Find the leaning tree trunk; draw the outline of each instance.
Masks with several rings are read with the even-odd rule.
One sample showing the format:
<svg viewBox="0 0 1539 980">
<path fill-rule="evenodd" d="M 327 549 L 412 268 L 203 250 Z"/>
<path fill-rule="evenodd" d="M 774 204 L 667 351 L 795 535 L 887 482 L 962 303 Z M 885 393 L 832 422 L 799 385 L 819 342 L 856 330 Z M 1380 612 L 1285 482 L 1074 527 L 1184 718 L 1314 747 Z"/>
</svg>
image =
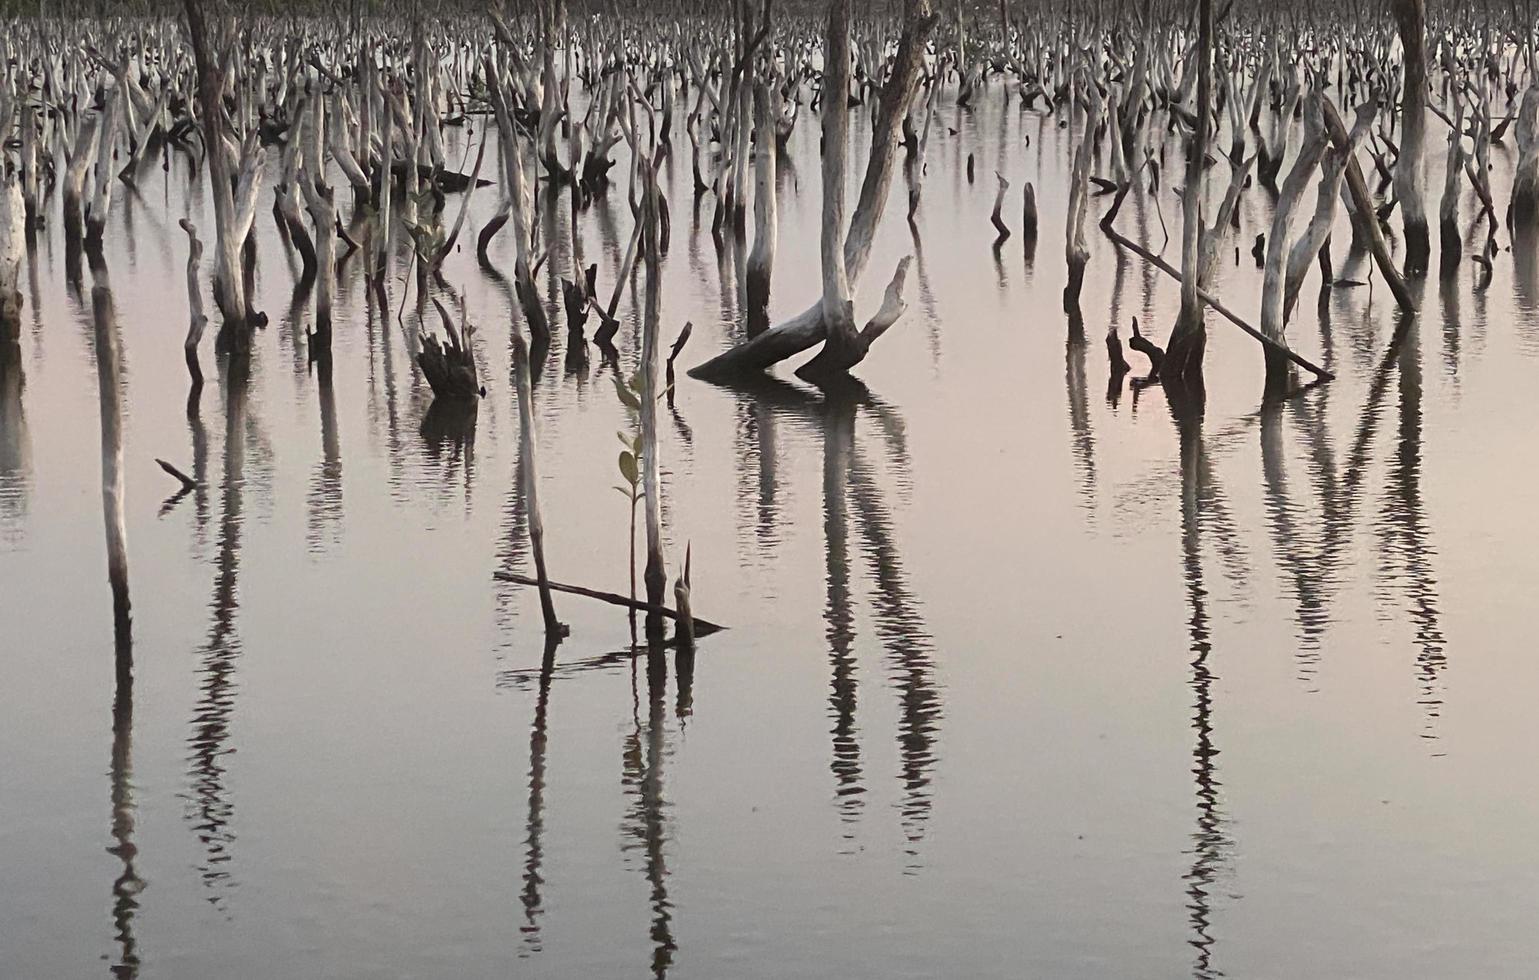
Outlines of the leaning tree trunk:
<svg viewBox="0 0 1539 980">
<path fill-rule="evenodd" d="M 1306 100 L 1304 113 L 1305 137 L 1290 171 L 1282 186 L 1268 238 L 1261 304 L 1260 330 L 1268 339 L 1285 346 L 1284 296 L 1291 227 L 1294 212 L 1320 164 L 1327 142 L 1320 106 L 1321 95 L 1313 92 Z M 1284 393 L 1291 377 L 1291 362 L 1269 345 L 1264 349 L 1266 369 L 1265 389 L 1268 396 L 1278 396 Z"/>
<path fill-rule="evenodd" d="M 1405 275 L 1413 277 L 1425 275 L 1430 253 L 1429 227 L 1422 193 L 1427 81 L 1425 40 L 1426 34 L 1424 0 L 1395 0 L 1394 11 L 1403 50 L 1404 70 L 1401 104 L 1401 144 L 1394 174 L 1394 190 L 1400 205 L 1406 246 Z"/>
</svg>

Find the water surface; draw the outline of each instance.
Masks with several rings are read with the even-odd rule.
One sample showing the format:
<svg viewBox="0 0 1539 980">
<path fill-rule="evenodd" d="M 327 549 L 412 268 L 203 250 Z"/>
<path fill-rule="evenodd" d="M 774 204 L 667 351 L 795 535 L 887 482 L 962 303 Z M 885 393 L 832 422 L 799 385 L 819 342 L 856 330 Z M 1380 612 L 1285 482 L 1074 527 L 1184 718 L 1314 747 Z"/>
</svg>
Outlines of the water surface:
<svg viewBox="0 0 1539 980">
<path fill-rule="evenodd" d="M 0 389 L 0 976 L 764 976 L 1522 976 L 1536 959 L 1539 791 L 1524 773 L 1537 739 L 1529 594 L 1539 575 L 1531 516 L 1539 502 L 1529 392 L 1539 352 L 1539 254 L 1530 240 L 1500 254 L 1488 286 L 1471 263 L 1418 285 L 1422 315 L 1402 320 L 1383 282 L 1318 295 L 1312 271 L 1288 337 L 1339 379 L 1265 406 L 1255 343 L 1211 316 L 1206 416 L 1176 418 L 1159 387 L 1109 386 L 1103 331 L 1134 317 L 1162 341 L 1179 303 L 1175 284 L 1093 232 L 1080 335 L 1060 310 L 1069 131 L 995 91 L 970 113 L 943 98 L 915 228 L 900 178 L 858 303 L 871 311 L 899 257 L 914 254 L 908 313 L 858 369 L 860 383 L 823 393 L 790 375 L 734 390 L 683 379 L 663 419 L 666 535 L 674 568 L 691 547 L 696 611 L 732 628 L 703 641 L 693 661 L 633 654 L 627 617 L 611 607 L 558 595 L 570 633 L 547 672 L 537 596 L 492 575 L 528 571 L 517 412 L 509 376 L 515 304 L 464 250 L 445 269 L 465 300 L 488 390 L 472 428 L 437 411 L 412 359 L 415 322 L 400 254 L 385 311 L 374 310 L 353 262 L 343 271 L 330 386 L 309 368 L 293 261 L 261 214 L 257 305 L 269 313 L 244 378 L 202 350 L 210 385 L 187 411 L 183 215 L 212 232 L 209 200 L 180 159 L 116 196 L 104 258 L 123 348 L 133 677 L 117 675 L 100 497 L 100 440 L 89 270 L 78 293 L 65 284 L 62 235 L 52 220 L 27 264 L 22 362 Z M 622 295 L 619 366 L 568 350 L 561 326 L 536 378 L 541 496 L 554 578 L 625 592 L 628 508 L 612 489 L 622 410 L 609 375 L 635 369 L 637 278 Z M 691 320 L 690 365 L 741 338 L 743 245 L 712 243 L 710 198 L 693 206 L 687 141 L 663 170 L 673 218 L 663 297 L 665 343 Z M 783 163 L 773 317 L 802 310 L 817 290 L 817 127 L 804 120 Z M 1218 288 L 1228 305 L 1254 318 L 1260 287 L 1248 245 L 1272 217 L 1269 196 L 1249 191 Z M 606 299 L 632 228 L 623 177 L 580 221 Z M 1127 199 L 1118 227 L 1177 258 L 1180 202 L 1168 187 Z M 1011 225 L 1028 179 L 1043 209 L 1040 241 L 990 247 L 995 168 L 1011 179 Z M 572 255 L 562 245 L 539 274 L 553 310 Z M 1368 278 L 1341 221 L 1335 253 L 1341 275 Z M 181 500 L 153 459 L 168 458 L 202 482 Z M 1495 148 L 1497 200 L 1505 200 L 1514 150 Z M 472 232 L 496 209 L 490 189 L 471 204 Z M 565 227 L 564 196 L 542 207 L 545 228 Z M 863 160 L 870 127 L 857 111 L 853 158 Z M 452 133 L 456 157 L 485 134 Z M 510 234 L 492 252 L 511 270 Z"/>
</svg>

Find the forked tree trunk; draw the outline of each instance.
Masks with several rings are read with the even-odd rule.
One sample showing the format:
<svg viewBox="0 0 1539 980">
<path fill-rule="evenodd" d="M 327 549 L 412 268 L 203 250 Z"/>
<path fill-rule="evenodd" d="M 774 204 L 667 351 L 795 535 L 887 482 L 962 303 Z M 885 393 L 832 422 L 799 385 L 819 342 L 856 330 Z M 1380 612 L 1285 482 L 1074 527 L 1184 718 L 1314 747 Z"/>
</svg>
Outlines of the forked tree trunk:
<svg viewBox="0 0 1539 980">
<path fill-rule="evenodd" d="M 905 0 L 904 29 L 879 101 L 869 157 L 857 205 L 844 240 L 844 260 L 848 281 L 856 285 L 867 264 L 894 174 L 901 123 L 913 101 L 922 72 L 924 52 L 935 23 L 929 0 Z M 764 371 L 780 361 L 814 347 L 828 336 L 820 301 L 798 315 L 690 370 L 691 377 L 720 381 Z M 891 325 L 883 313 L 902 308 L 884 300 L 883 311 L 860 333 L 866 348 Z M 887 294 L 901 287 L 909 260 L 903 259 Z"/>
</svg>

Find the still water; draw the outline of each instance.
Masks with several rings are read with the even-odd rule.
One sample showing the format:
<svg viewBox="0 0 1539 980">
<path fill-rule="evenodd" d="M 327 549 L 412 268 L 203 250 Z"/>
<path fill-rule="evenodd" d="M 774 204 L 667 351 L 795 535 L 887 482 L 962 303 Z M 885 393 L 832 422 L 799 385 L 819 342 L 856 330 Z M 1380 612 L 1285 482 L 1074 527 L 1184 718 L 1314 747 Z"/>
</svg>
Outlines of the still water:
<svg viewBox="0 0 1539 980">
<path fill-rule="evenodd" d="M 473 426 L 439 416 L 414 363 L 404 252 L 381 317 L 351 262 L 342 275 L 331 386 L 309 369 L 293 263 L 262 213 L 256 305 L 270 313 L 243 382 L 202 348 L 210 385 L 187 411 L 183 216 L 212 236 L 211 205 L 180 159 L 115 198 L 103 278 L 66 287 L 61 230 L 52 221 L 25 270 L 22 357 L 0 392 L 0 977 L 282 977 L 1421 977 L 1530 975 L 1539 952 L 1539 791 L 1527 770 L 1539 741 L 1530 600 L 1539 572 L 1531 382 L 1539 357 L 1539 254 L 1531 241 L 1500 253 L 1489 286 L 1467 260 L 1453 279 L 1418 284 L 1422 316 L 1402 322 L 1382 281 L 1317 296 L 1312 271 L 1289 340 L 1339 379 L 1266 407 L 1256 344 L 1211 316 L 1206 418 L 1177 424 L 1160 387 L 1109 389 L 1103 331 L 1135 317 L 1162 342 L 1179 302 L 1174 283 L 1092 232 L 1081 339 L 1059 311 L 1070 131 L 994 93 L 970 113 L 943 99 L 914 230 L 900 177 L 858 305 L 873 310 L 897 259 L 913 254 L 908 313 L 857 370 L 862 383 L 826 394 L 783 375 L 739 390 L 682 379 L 664 419 L 665 528 L 674 569 L 692 548 L 695 611 L 732 628 L 703 640 L 693 663 L 634 655 L 623 611 L 558 594 L 570 632 L 547 673 L 537 597 L 492 573 L 529 570 L 509 337 L 516 305 L 465 248 L 445 271 L 465 299 L 488 392 Z M 559 322 L 535 384 L 547 553 L 555 579 L 624 593 L 629 509 L 612 488 L 623 410 L 600 352 L 572 359 Z M 695 364 L 741 337 L 743 248 L 712 243 L 709 199 L 692 208 L 688 144 L 680 135 L 664 176 L 673 211 L 663 299 L 665 343 L 694 322 L 681 365 Z M 102 519 L 92 283 L 111 288 L 122 343 L 133 677 L 117 677 Z M 809 115 L 784 158 L 772 317 L 804 309 L 817 290 L 818 135 Z M 584 250 L 607 300 L 632 227 L 623 178 L 581 218 Z M 1248 245 L 1271 222 L 1270 196 L 1249 191 L 1217 291 L 1253 319 L 1261 285 Z M 1168 187 L 1126 203 L 1118 227 L 1177 259 L 1180 202 Z M 1018 229 L 1020 186 L 1034 181 L 1043 215 L 1039 242 L 990 246 L 996 168 L 1013 183 L 1005 216 Z M 636 280 L 622 295 L 619 372 L 634 369 Z M 553 311 L 572 258 L 563 245 L 539 273 Z M 1368 279 L 1340 221 L 1337 273 Z M 178 499 L 156 456 L 194 474 L 201 486 Z M 1494 148 L 1496 198 L 1505 202 L 1514 150 Z M 497 206 L 494 188 L 473 198 L 470 232 Z M 545 228 L 565 227 L 565 197 L 541 211 Z M 858 110 L 852 159 L 864 160 L 869 127 Z M 486 134 L 454 131 L 455 159 Z M 1428 188 L 1442 188 L 1440 153 L 1430 152 Z M 492 253 L 511 269 L 511 234 Z"/>
</svg>

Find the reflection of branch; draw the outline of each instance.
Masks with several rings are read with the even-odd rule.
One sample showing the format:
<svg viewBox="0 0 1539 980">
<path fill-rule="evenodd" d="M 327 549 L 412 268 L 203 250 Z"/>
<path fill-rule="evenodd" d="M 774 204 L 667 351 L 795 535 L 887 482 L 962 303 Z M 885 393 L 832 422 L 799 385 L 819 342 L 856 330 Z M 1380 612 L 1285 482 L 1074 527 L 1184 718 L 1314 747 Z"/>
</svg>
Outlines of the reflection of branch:
<svg viewBox="0 0 1539 980">
<path fill-rule="evenodd" d="M 851 601 L 848 549 L 848 482 L 853 444 L 855 407 L 852 401 L 838 404 L 824 403 L 823 497 L 826 599 L 824 615 L 832 674 L 828 709 L 833 722 L 831 770 L 834 778 L 841 816 L 846 823 L 854 823 L 863 809 L 862 765 L 856 731 L 858 688 L 854 650 L 854 614 Z"/>
<path fill-rule="evenodd" d="M 1192 771 L 1196 786 L 1197 828 L 1193 834 L 1193 865 L 1186 876 L 1189 918 L 1193 938 L 1189 941 L 1198 953 L 1193 976 L 1203 978 L 1223 976 L 1211 966 L 1214 939 L 1211 933 L 1211 890 L 1226 858 L 1229 841 L 1223 830 L 1225 820 L 1220 800 L 1221 786 L 1214 761 L 1218 753 L 1213 741 L 1211 684 L 1214 677 L 1207 664 L 1212 648 L 1202 564 L 1201 533 L 1204 520 L 1203 470 L 1208 466 L 1199 417 L 1188 415 L 1172 403 L 1180 438 L 1182 484 L 1181 523 L 1182 561 L 1188 601 L 1193 699 L 1192 725 L 1195 733 Z"/>
<path fill-rule="evenodd" d="M 935 743 L 942 715 L 940 695 L 933 676 L 932 641 L 908 585 L 888 513 L 882 503 L 880 490 L 857 452 L 852 457 L 850 470 L 851 490 L 859 525 L 866 540 L 867 559 L 874 572 L 877 592 L 873 602 L 876 629 L 888 652 L 893 682 L 899 691 L 900 713 L 898 740 L 905 797 L 902 809 L 911 857 L 915 855 L 913 848 L 923 837 L 932 805 L 931 773 L 936 761 Z"/>
<path fill-rule="evenodd" d="M 1282 403 L 1272 402 L 1263 407 L 1260 429 L 1265 493 L 1265 505 L 1272 534 L 1274 556 L 1279 570 L 1291 583 L 1291 589 L 1296 606 L 1296 621 L 1299 628 L 1299 647 L 1297 655 L 1301 675 L 1306 678 L 1313 675 L 1319 656 L 1319 645 L 1326 623 L 1319 581 L 1320 569 L 1318 557 L 1304 554 L 1302 530 L 1295 518 L 1296 507 L 1289 497 L 1288 482 L 1282 443 Z"/>
<path fill-rule="evenodd" d="M 1440 715 L 1442 701 L 1439 676 L 1446 664 L 1445 641 L 1441 626 L 1438 582 L 1431 562 L 1437 554 L 1431 544 L 1421 493 L 1422 385 L 1419 337 L 1414 342 L 1401 345 L 1397 359 L 1399 375 L 1399 437 L 1380 520 L 1381 566 L 1402 583 L 1407 613 L 1415 623 L 1417 673 L 1422 688 L 1420 700 L 1428 721 L 1425 737 L 1436 738 L 1431 726 Z"/>
<path fill-rule="evenodd" d="M 653 943 L 651 974 L 659 980 L 666 976 L 677 947 L 672 931 L 672 905 L 667 892 L 667 870 L 664 849 L 667 804 L 663 797 L 663 764 L 666 756 L 664 739 L 666 660 L 661 651 L 651 650 L 646 653 L 649 719 L 644 729 L 639 725 L 625 740 L 622 780 L 626 793 L 634 798 L 622 830 L 637 842 L 644 855 L 644 873 L 651 887 L 650 898 L 652 917 L 650 936 Z"/>
<path fill-rule="evenodd" d="M 232 806 L 224 782 L 225 771 L 221 758 L 227 753 L 234 702 L 234 674 L 241 643 L 235 633 L 235 616 L 239 606 L 237 580 L 239 565 L 247 426 L 245 368 L 232 363 L 225 381 L 227 392 L 223 495 L 214 589 L 211 602 L 212 622 L 201 665 L 200 699 L 193 718 L 189 757 L 194 829 L 206 851 L 200 873 L 209 887 L 230 885 L 230 872 L 222 867 L 230 861 Z M 222 908 L 222 896 L 212 896 L 209 901 Z"/>
<path fill-rule="evenodd" d="M 140 963 L 133 928 L 134 918 L 139 906 L 138 896 L 145 885 L 135 869 L 137 850 L 134 840 L 136 806 L 133 797 L 132 770 L 133 672 L 131 647 L 118 650 L 116 691 L 112 711 L 112 751 L 110 777 L 112 810 L 112 846 L 107 850 L 121 861 L 121 872 L 113 883 L 113 923 L 119 947 L 118 962 L 111 967 L 112 976 L 131 980 L 137 977 Z"/>
<path fill-rule="evenodd" d="M 1096 500 L 1095 441 L 1089 413 L 1086 382 L 1086 343 L 1082 321 L 1077 312 L 1070 314 L 1069 338 L 1066 344 L 1066 367 L 1065 371 L 1068 417 L 1071 433 L 1071 451 L 1080 474 L 1080 495 L 1088 518 L 1094 519 Z"/>
<path fill-rule="evenodd" d="M 525 912 L 525 923 L 521 928 L 528 950 L 537 952 L 540 948 L 539 919 L 543 911 L 541 894 L 543 853 L 544 803 L 548 705 L 555 650 L 560 638 L 552 635 L 547 640 L 539 676 L 539 689 L 530 737 L 529 789 L 526 831 L 526 853 L 522 899 Z"/>
<path fill-rule="evenodd" d="M 307 540 L 312 553 L 320 551 L 324 544 L 335 544 L 342 515 L 342 457 L 338 430 L 334 389 L 328 376 L 323 376 L 318 388 L 322 438 L 322 458 L 315 471 L 307 498 L 308 510 L 308 527 Z M 323 375 L 330 375 L 327 367 Z"/>
</svg>

